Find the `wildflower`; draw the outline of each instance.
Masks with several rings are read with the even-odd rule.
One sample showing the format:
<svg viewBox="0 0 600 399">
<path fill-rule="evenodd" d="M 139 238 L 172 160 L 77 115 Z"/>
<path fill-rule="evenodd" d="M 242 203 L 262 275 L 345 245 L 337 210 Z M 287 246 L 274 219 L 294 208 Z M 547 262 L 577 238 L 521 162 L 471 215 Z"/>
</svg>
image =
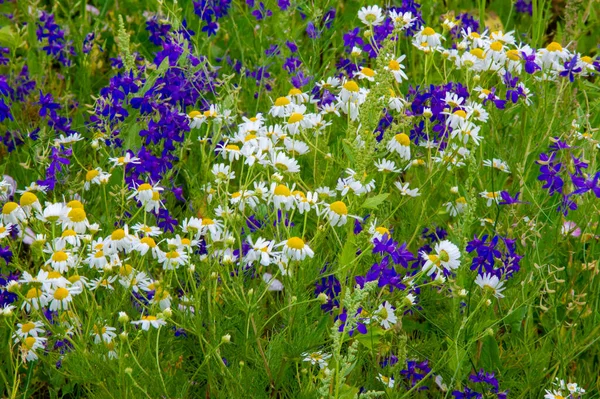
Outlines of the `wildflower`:
<svg viewBox="0 0 600 399">
<path fill-rule="evenodd" d="M 378 318 L 381 325 L 384 329 L 388 329 L 392 326 L 397 323 L 397 318 L 395 314 L 395 309 L 389 302 L 385 301 L 382 305 L 381 303 L 376 313 Z"/>
<path fill-rule="evenodd" d="M 294 204 L 294 198 L 292 194 L 290 189 L 286 186 L 281 184 L 277 186 L 274 182 L 271 186 L 271 200 L 273 204 L 277 209 L 281 209 L 290 210 Z"/>
<path fill-rule="evenodd" d="M 420 31 L 415 34 L 413 43 L 417 46 L 427 49 L 428 48 L 436 48 L 441 45 L 441 40 L 445 40 L 441 34 L 437 33 L 430 27 L 423 27 Z"/>
<path fill-rule="evenodd" d="M 36 287 L 34 287 L 29 289 L 25 295 L 25 301 L 23 301 L 22 307 L 28 312 L 30 312 L 31 308 L 38 310 L 43 307 L 47 306 L 50 299 L 47 293 L 41 289 Z"/>
<path fill-rule="evenodd" d="M 461 196 L 461 197 L 457 198 L 456 201 L 452 202 L 448 202 L 443 205 L 446 207 L 446 210 L 450 215 L 454 217 L 460 214 L 464 213 L 464 212 L 467 207 L 467 202 L 465 198 Z"/>
<path fill-rule="evenodd" d="M 65 310 L 68 308 L 68 304 L 72 301 L 73 295 L 80 294 L 80 288 L 73 286 L 68 286 L 64 287 L 60 286 L 49 292 L 50 302 L 49 310 Z"/>
<path fill-rule="evenodd" d="M 347 207 L 345 203 L 341 201 L 337 201 L 327 206 L 326 214 L 328 219 L 330 223 L 333 227 L 345 225 L 347 223 L 348 211 Z"/>
<path fill-rule="evenodd" d="M 400 155 L 401 159 L 409 161 L 411 157 L 410 146 L 410 140 L 409 136 L 404 133 L 399 133 L 392 137 L 389 141 L 387 145 L 387 149 L 392 152 L 395 152 Z"/>
<path fill-rule="evenodd" d="M 38 355 L 37 355 L 36 351 L 44 349 L 47 338 L 42 337 L 28 336 L 22 340 L 21 351 L 24 361 L 30 362 L 38 359 Z"/>
<path fill-rule="evenodd" d="M 399 191 L 400 191 L 401 195 L 406 196 L 415 197 L 420 196 L 420 194 L 418 188 L 412 189 L 409 188 L 409 184 L 411 184 L 407 182 L 403 183 L 399 182 L 394 182 L 394 184 Z"/>
<path fill-rule="evenodd" d="M 116 336 L 116 328 L 106 325 L 99 327 L 94 323 L 92 335 L 94 338 L 94 344 L 98 344 L 102 342 L 108 343 L 112 341 Z"/>
<path fill-rule="evenodd" d="M 377 73 L 377 72 L 370 68 L 366 67 L 361 67 L 360 71 L 355 75 L 360 79 L 365 79 L 369 81 L 373 82 Z"/>
<path fill-rule="evenodd" d="M 502 298 L 505 296 L 501 293 L 505 288 L 503 287 L 504 283 L 496 276 L 488 273 L 486 274 L 480 275 L 479 274 L 475 280 L 475 284 L 479 286 L 485 291 L 490 293 L 497 298 Z"/>
<path fill-rule="evenodd" d="M 287 240 L 277 244 L 278 247 L 283 245 L 283 254 L 287 256 L 289 259 L 296 260 L 304 260 L 307 256 L 311 258 L 314 256 L 314 253 L 310 247 L 306 244 L 302 238 L 298 237 L 292 237 Z"/>
<path fill-rule="evenodd" d="M 296 159 L 289 157 L 283 152 L 272 152 L 271 157 L 270 164 L 277 170 L 282 172 L 295 173 L 299 172 L 300 168 L 298 163 Z"/>
<path fill-rule="evenodd" d="M 17 323 L 17 329 L 13 335 L 13 337 L 16 340 L 20 338 L 23 339 L 27 338 L 29 336 L 37 337 L 45 333 L 45 330 L 42 328 L 44 324 L 40 321 L 31 321 L 24 323 Z"/>
<path fill-rule="evenodd" d="M 483 161 L 483 165 L 487 167 L 493 167 L 493 168 L 501 171 L 506 173 L 510 173 L 510 169 L 508 165 L 503 160 L 494 158 L 492 160 L 488 159 Z"/>
<path fill-rule="evenodd" d="M 141 162 L 140 158 L 131 156 L 131 155 L 128 151 L 125 155 L 117 158 L 109 158 L 109 161 L 113 163 L 113 167 L 134 164 L 134 165 L 141 164 Z"/>
<path fill-rule="evenodd" d="M 309 362 L 313 365 L 318 365 L 320 369 L 326 368 L 328 364 L 327 360 L 331 357 L 331 354 L 323 353 L 322 351 L 318 351 L 318 352 L 307 353 L 303 353 L 302 356 L 304 357 L 303 361 L 308 362 Z"/>
<path fill-rule="evenodd" d="M 501 196 L 501 192 L 500 191 L 494 192 L 490 192 L 484 191 L 478 194 L 483 198 L 487 200 L 486 204 L 488 207 L 492 205 L 493 201 L 494 203 L 499 204 Z"/>
<path fill-rule="evenodd" d="M 376 5 L 372 6 L 363 7 L 359 10 L 358 15 L 359 18 L 362 23 L 370 27 L 380 25 L 384 22 L 384 18 L 383 13 L 380 7 Z"/>
<path fill-rule="evenodd" d="M 27 217 L 25 212 L 20 205 L 15 202 L 8 202 L 3 205 L 2 210 L 2 221 L 5 223 L 18 224 L 26 220 Z"/>
<path fill-rule="evenodd" d="M 434 273 L 445 272 L 450 272 L 453 270 L 457 269 L 460 264 L 460 259 L 461 255 L 457 246 L 446 239 L 435 244 L 434 250 L 429 254 L 422 251 L 420 254 L 425 263 L 423 266 L 423 271 L 427 272 L 428 276 Z"/>
<path fill-rule="evenodd" d="M 380 373 L 379 372 L 377 379 L 383 383 L 387 388 L 393 388 L 395 384 L 394 378 L 385 376 Z"/>
<path fill-rule="evenodd" d="M 83 205 L 79 206 L 79 204 L 71 204 L 76 206 L 75 207 L 67 205 L 67 212 L 62 214 L 62 229 L 70 229 L 74 230 L 77 234 L 84 234 L 89 224 L 85 210 L 83 209 Z"/>
<path fill-rule="evenodd" d="M 152 327 L 157 329 L 167 324 L 165 320 L 155 317 L 157 316 L 147 315 L 143 315 L 140 320 L 132 321 L 131 324 L 137 325 L 141 325 L 142 330 L 147 331 Z"/>
<path fill-rule="evenodd" d="M 225 183 L 235 178 L 235 172 L 231 170 L 230 166 L 222 163 L 218 164 L 214 164 L 212 168 L 212 173 L 215 177 L 215 183 L 220 184 Z"/>
<path fill-rule="evenodd" d="M 388 65 L 384 67 L 384 70 L 388 71 L 393 74 L 394 77 L 397 83 L 402 83 L 402 81 L 409 79 L 404 71 L 405 66 L 402 63 L 406 56 L 402 55 L 397 58 L 393 58 L 389 61 Z"/>
</svg>

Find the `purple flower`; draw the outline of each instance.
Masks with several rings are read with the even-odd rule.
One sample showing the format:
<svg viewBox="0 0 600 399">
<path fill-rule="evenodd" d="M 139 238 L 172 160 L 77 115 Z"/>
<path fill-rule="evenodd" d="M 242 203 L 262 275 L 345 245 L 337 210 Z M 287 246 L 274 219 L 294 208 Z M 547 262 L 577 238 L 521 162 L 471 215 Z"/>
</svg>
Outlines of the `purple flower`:
<svg viewBox="0 0 600 399">
<path fill-rule="evenodd" d="M 501 191 L 502 202 L 499 202 L 499 205 L 507 205 L 520 204 L 525 202 L 519 200 L 518 198 L 521 193 L 517 192 L 514 197 L 511 197 L 510 193 L 506 191 Z"/>
<path fill-rule="evenodd" d="M 559 73 L 560 76 L 564 77 L 568 77 L 570 82 L 574 82 L 574 74 L 580 73 L 583 69 L 581 67 L 577 67 L 577 59 L 578 57 L 576 53 L 571 59 L 571 60 L 564 63 L 564 70 L 560 72 Z"/>
<path fill-rule="evenodd" d="M 360 28 L 357 27 L 343 35 L 344 46 L 348 49 L 349 53 L 353 47 L 356 46 L 361 46 L 364 44 L 363 40 L 360 36 Z"/>
<path fill-rule="evenodd" d="M 272 16 L 272 11 L 267 9 L 265 9 L 264 3 L 260 1 L 258 9 L 253 10 L 251 14 L 259 21 L 271 16 Z"/>
<path fill-rule="evenodd" d="M 320 37 L 321 33 L 315 26 L 313 22 L 312 21 L 307 24 L 306 31 L 307 34 L 310 39 L 315 39 L 319 37 Z"/>
<path fill-rule="evenodd" d="M 294 57 L 290 57 L 288 58 L 287 58 L 283 66 L 283 70 L 284 68 L 288 73 L 292 73 L 296 71 L 299 66 L 301 65 L 301 61 L 298 58 Z"/>
</svg>

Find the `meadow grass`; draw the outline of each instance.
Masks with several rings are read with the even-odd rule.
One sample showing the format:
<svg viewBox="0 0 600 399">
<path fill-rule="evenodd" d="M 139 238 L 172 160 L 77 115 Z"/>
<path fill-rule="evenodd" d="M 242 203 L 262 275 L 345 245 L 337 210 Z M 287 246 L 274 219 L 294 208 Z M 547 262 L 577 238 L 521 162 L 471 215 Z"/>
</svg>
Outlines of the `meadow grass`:
<svg viewBox="0 0 600 399">
<path fill-rule="evenodd" d="M 231 398 L 600 398 L 600 224 L 599 108 L 598 3 L 578 0 L 337 2 L 328 0 L 70 1 L 0 1 L 0 172 L 0 393 L 6 398 Z"/>
</svg>

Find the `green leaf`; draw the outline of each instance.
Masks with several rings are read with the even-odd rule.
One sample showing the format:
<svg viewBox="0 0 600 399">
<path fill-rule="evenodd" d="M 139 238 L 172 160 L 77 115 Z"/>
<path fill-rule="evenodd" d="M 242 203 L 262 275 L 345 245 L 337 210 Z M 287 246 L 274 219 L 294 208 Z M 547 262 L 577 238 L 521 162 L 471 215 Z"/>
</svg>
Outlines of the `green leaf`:
<svg viewBox="0 0 600 399">
<path fill-rule="evenodd" d="M 510 326 L 512 330 L 517 331 L 521 331 L 522 322 L 526 314 L 527 310 L 527 306 L 522 306 L 509 314 L 505 319 L 505 323 Z"/>
<path fill-rule="evenodd" d="M 362 208 L 371 209 L 375 209 L 385 201 L 390 194 L 391 193 L 383 193 L 366 199 L 362 206 Z"/>
<path fill-rule="evenodd" d="M 481 366 L 486 370 L 500 370 L 502 367 L 499 354 L 499 348 L 497 342 L 493 336 L 487 335 L 483 340 L 481 355 Z"/>
<path fill-rule="evenodd" d="M 355 259 L 356 255 L 355 235 L 349 234 L 346 240 L 339 259 L 339 266 L 342 268 L 351 263 Z"/>
<path fill-rule="evenodd" d="M 381 338 L 385 332 L 382 328 L 378 327 L 369 326 L 367 334 L 360 334 L 356 331 L 356 340 L 360 343 L 366 347 L 371 350 L 378 347 L 380 342 Z"/>
<path fill-rule="evenodd" d="M 341 399 L 353 399 L 357 396 L 359 392 L 359 388 L 344 384 L 342 386 L 338 397 Z"/>
</svg>

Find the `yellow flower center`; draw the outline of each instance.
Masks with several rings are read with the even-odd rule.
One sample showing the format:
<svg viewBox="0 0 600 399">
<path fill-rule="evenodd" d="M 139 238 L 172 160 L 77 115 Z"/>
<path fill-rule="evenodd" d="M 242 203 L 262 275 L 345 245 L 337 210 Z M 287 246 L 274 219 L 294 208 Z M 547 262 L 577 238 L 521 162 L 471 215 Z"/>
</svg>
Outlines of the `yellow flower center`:
<svg viewBox="0 0 600 399">
<path fill-rule="evenodd" d="M 68 297 L 69 293 L 69 292 L 66 288 L 60 287 L 56 289 L 53 295 L 54 298 L 58 300 L 63 300 Z"/>
<path fill-rule="evenodd" d="M 82 203 L 78 200 L 72 200 L 67 203 L 67 207 L 74 209 L 76 208 L 80 209 L 84 209 L 84 207 Z"/>
<path fill-rule="evenodd" d="M 427 27 L 423 29 L 422 34 L 422 35 L 426 36 L 430 36 L 435 35 L 435 31 L 431 27 Z"/>
<path fill-rule="evenodd" d="M 480 48 L 475 48 L 470 50 L 470 54 L 471 54 L 477 58 L 482 59 L 484 59 L 484 53 L 482 49 Z"/>
<path fill-rule="evenodd" d="M 86 181 L 92 181 L 95 177 L 99 175 L 100 172 L 98 170 L 94 169 L 92 170 L 87 171 L 85 178 Z"/>
<path fill-rule="evenodd" d="M 501 51 L 503 48 L 503 46 L 502 42 L 498 41 L 496 41 L 492 43 L 491 42 L 490 47 L 491 49 L 497 52 Z"/>
<path fill-rule="evenodd" d="M 225 149 L 233 151 L 240 151 L 239 146 L 238 146 L 234 144 L 228 144 L 225 148 Z"/>
<path fill-rule="evenodd" d="M 195 110 L 191 111 L 188 115 L 190 118 L 194 118 L 202 114 L 199 111 Z"/>
<path fill-rule="evenodd" d="M 513 61 L 517 61 L 520 59 L 518 50 L 514 50 L 508 50 L 506 53 L 507 58 L 508 58 Z"/>
<path fill-rule="evenodd" d="M 180 257 L 180 254 L 176 251 L 170 251 L 165 255 L 167 259 L 176 259 Z"/>
<path fill-rule="evenodd" d="M 131 274 L 133 270 L 132 266 L 129 264 L 125 264 L 124 266 L 120 267 L 119 271 L 120 275 L 125 276 L 127 276 Z"/>
<path fill-rule="evenodd" d="M 458 110 L 453 113 L 453 114 L 462 118 L 462 119 L 466 119 L 467 115 L 465 111 L 463 110 Z"/>
<path fill-rule="evenodd" d="M 450 259 L 449 255 L 445 250 L 441 250 L 439 255 L 439 259 L 444 262 L 448 262 Z"/>
<path fill-rule="evenodd" d="M 111 235 L 111 239 L 115 241 L 122 240 L 124 237 L 125 239 L 125 231 L 122 229 L 118 229 L 114 231 L 113 231 Z"/>
<path fill-rule="evenodd" d="M 400 66 L 399 62 L 395 60 L 391 60 L 388 65 L 388 69 L 395 71 L 396 71 L 400 70 Z"/>
<path fill-rule="evenodd" d="M 29 192 L 24 192 L 26 193 L 23 193 L 20 199 L 20 205 L 23 206 L 28 206 L 33 204 L 38 201 L 38 199 L 33 193 Z"/>
<path fill-rule="evenodd" d="M 27 322 L 22 325 L 21 330 L 23 333 L 27 333 L 30 331 L 35 328 L 35 324 L 32 322 Z"/>
<path fill-rule="evenodd" d="M 39 298 L 42 294 L 42 291 L 38 288 L 34 288 L 36 287 L 29 289 L 26 295 L 26 298 L 29 299 Z"/>
<path fill-rule="evenodd" d="M 296 123 L 301 121 L 304 119 L 304 115 L 303 115 L 299 113 L 292 113 L 288 120 L 288 124 Z"/>
<path fill-rule="evenodd" d="M 255 139 L 258 137 L 254 134 L 248 134 L 247 136 L 246 134 L 244 141 L 247 142 L 251 140 Z"/>
<path fill-rule="evenodd" d="M 202 225 L 206 226 L 207 225 L 213 225 L 214 223 L 215 222 L 211 219 L 209 218 L 206 218 L 202 219 Z"/>
<path fill-rule="evenodd" d="M 592 62 L 593 62 L 591 57 L 587 56 L 582 56 L 581 58 L 581 62 L 582 61 L 588 64 L 592 64 Z"/>
<path fill-rule="evenodd" d="M 69 211 L 68 216 L 71 221 L 75 223 L 83 222 L 86 218 L 86 212 L 81 208 L 73 208 Z"/>
<path fill-rule="evenodd" d="M 183 245 L 187 245 L 187 246 L 191 245 L 191 240 L 187 238 L 183 238 L 182 240 L 181 238 L 181 244 Z"/>
<path fill-rule="evenodd" d="M 32 349 L 36 341 L 36 338 L 34 337 L 27 337 L 24 342 L 25 346 L 29 349 Z"/>
<path fill-rule="evenodd" d="M 301 95 L 302 93 L 302 91 L 297 88 L 292 88 L 288 93 L 288 95 L 292 96 L 295 95 Z"/>
<path fill-rule="evenodd" d="M 303 249 L 305 245 L 304 241 L 301 238 L 297 237 L 292 237 L 287 240 L 287 245 L 290 249 L 291 248 L 299 250 Z"/>
<path fill-rule="evenodd" d="M 291 193 L 288 187 L 284 185 L 279 185 L 275 188 L 274 193 L 276 195 L 283 196 L 287 196 L 286 197 L 291 195 Z"/>
<path fill-rule="evenodd" d="M 100 250 L 98 251 L 94 254 L 95 259 L 96 258 L 97 259 L 105 256 L 104 255 L 104 254 L 102 250 Z"/>
<path fill-rule="evenodd" d="M 344 84 L 343 87 L 345 89 L 348 91 L 353 92 L 357 92 L 359 91 L 359 87 L 357 83 L 351 80 L 350 80 Z"/>
<path fill-rule="evenodd" d="M 290 104 L 290 100 L 286 97 L 278 97 L 276 100 L 274 105 L 277 106 L 283 106 L 288 105 Z"/>
<path fill-rule="evenodd" d="M 347 207 L 344 202 L 340 201 L 337 201 L 330 204 L 330 210 L 339 215 L 347 215 L 348 211 Z"/>
<path fill-rule="evenodd" d="M 3 206 L 2 210 L 2 214 L 7 215 L 11 214 L 14 210 L 18 208 L 19 205 L 15 202 L 8 202 Z"/>
<path fill-rule="evenodd" d="M 479 38 L 481 37 L 479 33 L 477 32 L 471 32 L 469 36 L 472 38 Z"/>
<path fill-rule="evenodd" d="M 389 229 L 383 227 L 376 227 L 375 230 L 377 232 L 382 235 L 383 235 L 387 234 L 389 237 L 390 233 Z"/>
<path fill-rule="evenodd" d="M 153 321 L 157 320 L 158 319 L 154 316 L 142 316 L 142 320 Z"/>
<path fill-rule="evenodd" d="M 60 273 L 60 272 L 55 271 L 52 271 L 48 272 L 48 279 L 57 279 L 61 277 L 63 276 Z"/>
<path fill-rule="evenodd" d="M 142 183 L 138 188 L 138 192 L 143 191 L 152 190 L 152 186 L 151 185 L 147 183 Z"/>
<path fill-rule="evenodd" d="M 410 144 L 410 140 L 409 136 L 404 133 L 400 133 L 395 135 L 394 138 L 400 145 L 405 146 L 409 146 Z"/>
<path fill-rule="evenodd" d="M 76 232 L 75 231 L 71 229 L 64 230 L 61 236 L 64 238 L 65 237 L 69 237 L 76 236 Z"/>
<path fill-rule="evenodd" d="M 361 70 L 362 74 L 368 77 L 372 77 L 375 75 L 375 71 L 372 69 L 367 67 L 363 67 Z"/>
<path fill-rule="evenodd" d="M 151 248 L 155 248 L 156 246 L 155 240 L 151 237 L 145 237 L 140 240 L 140 242 L 143 244 L 147 245 Z"/>
<path fill-rule="evenodd" d="M 75 283 L 79 281 L 80 281 L 80 276 L 78 275 L 72 275 L 74 276 L 70 276 L 68 279 L 71 283 Z"/>
<path fill-rule="evenodd" d="M 63 262 L 68 260 L 68 254 L 63 251 L 57 251 L 53 253 L 52 257 L 52 261 L 57 262 Z"/>
<path fill-rule="evenodd" d="M 562 46 L 558 43 L 553 41 L 545 48 L 550 52 L 556 52 L 561 51 L 563 50 Z"/>
</svg>

